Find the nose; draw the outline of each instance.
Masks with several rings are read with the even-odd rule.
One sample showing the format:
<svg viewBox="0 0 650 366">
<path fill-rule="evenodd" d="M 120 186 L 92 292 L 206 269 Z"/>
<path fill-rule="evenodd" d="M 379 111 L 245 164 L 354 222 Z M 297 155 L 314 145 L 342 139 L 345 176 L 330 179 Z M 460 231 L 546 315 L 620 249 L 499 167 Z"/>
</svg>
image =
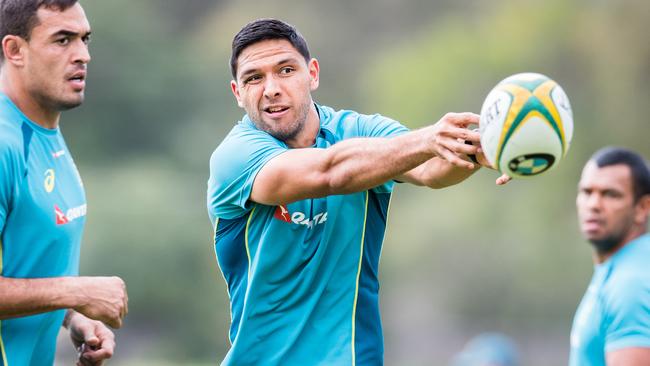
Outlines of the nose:
<svg viewBox="0 0 650 366">
<path fill-rule="evenodd" d="M 281 92 L 280 85 L 278 81 L 275 77 L 271 76 L 272 77 L 268 77 L 265 79 L 264 90 L 264 96 L 268 99 L 274 99 L 280 96 Z"/>
<path fill-rule="evenodd" d="M 88 44 L 87 44 L 82 41 L 77 42 L 77 46 L 73 55 L 73 63 L 78 64 L 87 64 L 90 62 L 91 58 L 89 51 Z"/>
<path fill-rule="evenodd" d="M 587 200 L 587 207 L 591 210 L 592 210 L 596 211 L 600 209 L 602 201 L 602 196 L 598 193 L 592 193 L 588 195 Z"/>
</svg>

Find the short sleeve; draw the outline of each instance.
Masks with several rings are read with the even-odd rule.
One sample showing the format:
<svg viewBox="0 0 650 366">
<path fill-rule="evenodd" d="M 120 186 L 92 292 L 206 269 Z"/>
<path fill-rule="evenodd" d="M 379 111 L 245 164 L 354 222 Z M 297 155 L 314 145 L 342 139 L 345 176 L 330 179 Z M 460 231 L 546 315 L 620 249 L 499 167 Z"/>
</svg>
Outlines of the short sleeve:
<svg viewBox="0 0 650 366">
<path fill-rule="evenodd" d="M 233 130 L 216 149 L 210 158 L 210 176 L 208 182 L 207 202 L 210 219 L 214 223 L 216 218 L 233 219 L 241 216 L 250 210 L 249 199 L 256 175 L 269 160 L 283 152 L 287 151 L 286 147 L 265 132 L 240 126 L 236 126 Z"/>
<path fill-rule="evenodd" d="M 20 156 L 16 146 L 14 146 L 6 140 L 0 144 L 0 233 L 4 230 L 6 220 L 10 212 L 15 199 L 15 195 L 18 189 L 20 176 L 19 172 L 20 168 L 19 160 Z"/>
<path fill-rule="evenodd" d="M 650 281 L 647 281 L 647 276 L 639 276 L 641 277 L 626 278 L 618 282 L 619 286 L 612 288 L 610 295 L 605 301 L 605 309 L 604 326 L 606 334 L 605 345 L 606 352 L 629 347 L 650 347 Z"/>
<path fill-rule="evenodd" d="M 379 114 L 375 114 L 373 115 L 361 115 L 358 120 L 359 126 L 359 135 L 363 137 L 391 137 L 400 135 L 409 131 L 410 130 L 398 122 L 394 120 Z"/>
<path fill-rule="evenodd" d="M 360 136 L 367 137 L 384 137 L 388 138 L 397 136 L 405 133 L 410 130 L 398 122 L 394 120 L 379 114 L 375 114 L 373 115 L 361 115 L 359 119 L 359 128 Z M 372 189 L 375 193 L 388 193 L 392 192 L 395 182 L 396 181 L 390 181 L 385 183 Z"/>
</svg>

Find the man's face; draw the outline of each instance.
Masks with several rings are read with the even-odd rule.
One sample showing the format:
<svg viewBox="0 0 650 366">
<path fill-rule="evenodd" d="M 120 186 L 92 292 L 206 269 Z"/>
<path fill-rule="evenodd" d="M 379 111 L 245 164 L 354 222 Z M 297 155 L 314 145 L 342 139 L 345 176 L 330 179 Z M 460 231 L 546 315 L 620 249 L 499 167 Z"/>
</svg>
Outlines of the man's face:
<svg viewBox="0 0 650 366">
<path fill-rule="evenodd" d="M 635 223 L 635 206 L 632 180 L 630 168 L 622 164 L 607 166 L 600 168 L 593 162 L 589 162 L 583 170 L 579 185 L 579 190 L 576 201 L 579 221 L 581 230 L 586 239 L 590 241 L 601 254 L 608 253 L 625 239 Z"/>
<path fill-rule="evenodd" d="M 267 132 L 278 139 L 284 141 L 291 140 L 302 130 L 312 103 L 311 92 L 318 87 L 318 63 L 314 58 L 307 63 L 304 58 L 287 40 L 266 40 L 250 45 L 242 51 L 238 58 L 238 65 L 236 79 L 231 82 L 231 87 L 239 106 L 243 108 L 259 129 Z"/>
<path fill-rule="evenodd" d="M 42 7 L 37 12 L 39 24 L 32 29 L 30 39 L 25 45 L 25 62 L 22 75 L 27 90 L 30 94 L 40 105 L 49 110 L 60 111 L 76 107 L 82 103 L 84 98 L 86 71 L 87 65 L 90 60 L 88 49 L 90 26 L 81 6 L 77 3 L 64 11 Z"/>
</svg>

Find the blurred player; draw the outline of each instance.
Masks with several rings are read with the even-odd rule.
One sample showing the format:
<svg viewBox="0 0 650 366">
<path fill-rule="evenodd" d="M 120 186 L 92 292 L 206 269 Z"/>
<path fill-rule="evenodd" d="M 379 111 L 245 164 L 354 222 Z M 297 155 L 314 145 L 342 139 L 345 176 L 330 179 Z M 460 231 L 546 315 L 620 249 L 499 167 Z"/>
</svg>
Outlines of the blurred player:
<svg viewBox="0 0 650 366">
<path fill-rule="evenodd" d="M 479 148 L 463 141 L 479 142 L 479 135 L 466 127 L 478 123 L 478 116 L 471 113 L 449 113 L 436 124 L 412 132 L 397 122 L 379 115 L 365 115 L 350 111 L 339 111 L 314 103 L 311 94 L 319 86 L 319 62 L 311 57 L 305 39 L 291 26 L 279 20 L 263 19 L 247 24 L 234 38 L 231 57 L 232 93 L 246 114 L 217 148 L 211 157 L 208 187 L 208 210 L 215 227 L 215 244 L 218 261 L 227 283 L 231 300 L 232 320 L 230 335 L 232 345 L 223 365 L 379 365 L 383 363 L 383 340 L 378 300 L 378 266 L 394 180 L 437 189 L 459 183 L 475 172 L 478 166 L 469 161 L 466 154 L 478 154 Z M 506 183 L 508 177 L 500 177 L 498 184 Z"/>
<path fill-rule="evenodd" d="M 454 357 L 451 366 L 516 366 L 520 365 L 520 356 L 516 345 L 513 340 L 501 333 L 487 332 L 489 333 L 482 333 L 469 340 L 461 352 Z"/>
<path fill-rule="evenodd" d="M 100 365 L 114 353 L 114 335 L 104 323 L 116 328 L 121 326 L 127 307 L 125 284 L 118 277 L 77 277 L 80 245 L 86 212 L 86 200 L 81 180 L 59 129 L 60 112 L 75 107 L 83 103 L 87 65 L 90 60 L 88 45 L 91 30 L 82 7 L 74 0 L 0 0 L 0 37 L 2 44 L 0 83 L 0 366 L 53 365 L 57 335 L 62 324 L 69 328 L 73 343 L 79 351 L 79 365 Z"/>
<path fill-rule="evenodd" d="M 650 212 L 650 174 L 647 163 L 639 154 L 620 148 L 605 148 L 595 153 L 584 167 L 578 188 L 577 203 L 578 216 L 582 233 L 593 246 L 594 272 L 591 282 L 576 312 L 571 333 L 571 344 L 570 365 L 650 366 L 650 269 L 650 236 L 647 232 L 648 217 Z"/>
</svg>

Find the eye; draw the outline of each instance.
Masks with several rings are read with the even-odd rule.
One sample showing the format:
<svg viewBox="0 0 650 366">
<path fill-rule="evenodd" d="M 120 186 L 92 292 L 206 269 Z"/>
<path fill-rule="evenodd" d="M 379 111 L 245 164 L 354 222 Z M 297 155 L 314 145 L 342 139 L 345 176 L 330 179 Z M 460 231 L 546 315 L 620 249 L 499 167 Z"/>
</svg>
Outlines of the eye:
<svg viewBox="0 0 650 366">
<path fill-rule="evenodd" d="M 91 42 L 91 36 L 89 35 L 85 35 L 87 36 L 83 36 L 82 39 L 83 43 L 87 45 L 88 44 Z"/>
<path fill-rule="evenodd" d="M 611 198 L 617 198 L 622 197 L 622 193 L 615 190 L 606 190 L 603 192 L 603 196 Z"/>
<path fill-rule="evenodd" d="M 292 67 L 288 66 L 284 67 L 283 66 L 280 70 L 280 74 L 289 74 L 295 71 L 296 70 Z"/>
<path fill-rule="evenodd" d="M 62 46 L 69 44 L 70 40 L 68 37 L 64 37 L 55 40 L 56 43 Z"/>
<path fill-rule="evenodd" d="M 244 80 L 244 84 L 254 84 L 260 81 L 263 78 L 259 75 L 255 74 L 250 76 Z"/>
</svg>

